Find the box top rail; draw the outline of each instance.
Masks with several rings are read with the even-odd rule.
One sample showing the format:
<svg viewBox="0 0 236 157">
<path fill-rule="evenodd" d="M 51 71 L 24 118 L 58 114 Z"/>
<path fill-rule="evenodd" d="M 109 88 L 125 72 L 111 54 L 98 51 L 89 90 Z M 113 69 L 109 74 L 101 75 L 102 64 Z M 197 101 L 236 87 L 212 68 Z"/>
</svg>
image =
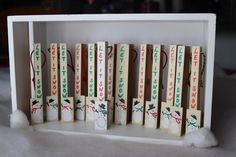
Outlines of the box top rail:
<svg viewBox="0 0 236 157">
<path fill-rule="evenodd" d="M 211 21 L 215 21 L 217 15 L 213 14 L 204 13 L 202 14 L 188 13 L 186 14 L 72 14 L 52 15 L 26 15 L 8 16 L 8 22 L 51 22 L 70 21 L 121 21 Z"/>
</svg>

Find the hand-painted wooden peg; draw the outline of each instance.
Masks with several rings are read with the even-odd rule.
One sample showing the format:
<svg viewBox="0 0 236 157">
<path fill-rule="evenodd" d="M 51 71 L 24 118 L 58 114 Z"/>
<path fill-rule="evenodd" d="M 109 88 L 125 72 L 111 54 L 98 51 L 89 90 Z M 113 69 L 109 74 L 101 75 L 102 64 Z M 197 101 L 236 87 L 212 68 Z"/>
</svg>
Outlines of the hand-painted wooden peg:
<svg viewBox="0 0 236 157">
<path fill-rule="evenodd" d="M 35 45 L 34 43 L 34 64 L 35 88 L 35 98 L 31 98 L 30 100 L 31 116 L 31 121 L 33 124 L 42 123 L 44 122 L 43 113 L 43 99 L 42 82 L 42 76 L 41 59 L 41 45 L 40 43 L 36 43 Z"/>
<path fill-rule="evenodd" d="M 108 49 L 108 43 L 106 42 L 97 42 L 97 100 L 95 104 L 95 110 L 96 108 L 95 117 L 95 129 L 98 130 L 107 130 L 108 128 L 109 121 L 108 116 L 109 118 L 109 112 L 108 101 L 106 101 L 107 91 L 107 62 L 108 52 L 107 47 Z"/>
<path fill-rule="evenodd" d="M 129 77 L 130 59 L 131 49 L 132 45 L 128 44 L 118 44 L 117 49 L 116 68 L 116 80 L 115 99 L 115 123 L 117 124 L 126 125 L 128 122 L 128 115 L 129 99 L 129 95 L 128 91 L 129 87 Z"/>
<path fill-rule="evenodd" d="M 68 97 L 68 84 L 67 67 L 67 47 L 65 43 L 60 43 L 60 76 L 61 94 L 61 120 L 64 122 L 73 122 L 74 120 L 74 104 L 73 97 Z"/>
<path fill-rule="evenodd" d="M 81 95 L 81 88 L 82 76 L 81 78 L 82 72 L 82 53 L 83 45 L 81 43 L 77 43 L 75 46 L 75 119 L 78 120 L 85 120 L 85 111 L 86 107 L 85 102 L 85 96 Z"/>
<path fill-rule="evenodd" d="M 175 135 L 180 136 L 182 135 L 184 129 L 183 127 L 185 123 L 185 119 L 186 115 L 185 116 L 185 111 L 187 100 L 187 88 L 188 82 L 189 62 L 189 47 L 183 46 L 178 46 L 177 62 L 175 82 L 175 93 L 174 106 L 171 107 L 171 118 L 169 130 L 170 133 Z"/>
<path fill-rule="evenodd" d="M 196 130 L 200 127 L 201 127 L 202 116 L 202 112 L 199 110 L 198 110 L 200 106 L 199 107 L 200 101 L 200 89 L 201 71 L 201 62 L 202 64 L 201 57 L 201 47 L 199 46 L 192 46 L 191 49 L 192 60 L 191 61 L 191 69 L 190 86 L 189 105 L 189 109 L 187 109 L 186 126 L 186 133 Z"/>
<path fill-rule="evenodd" d="M 113 123 L 114 111 L 114 82 L 115 78 L 114 80 L 114 75 L 115 69 L 114 71 L 115 65 L 115 55 L 116 57 L 115 51 L 116 45 L 114 44 L 110 44 L 108 47 L 108 64 L 107 69 L 108 67 L 107 72 L 107 100 L 109 101 L 108 105 L 109 103 L 109 123 L 111 124 Z"/>
<path fill-rule="evenodd" d="M 167 87 L 166 102 L 162 102 L 161 110 L 160 117 L 161 115 L 160 122 L 160 128 L 164 130 L 168 130 L 169 129 L 170 119 L 170 111 L 171 105 L 172 107 L 174 103 L 175 85 L 176 68 L 177 56 L 177 45 L 170 45 L 169 49 L 168 72 L 167 83 Z"/>
<path fill-rule="evenodd" d="M 58 73 L 58 52 L 57 43 L 51 43 L 50 46 L 50 63 L 51 81 L 51 96 L 47 96 L 46 101 L 47 99 L 46 112 L 47 110 L 46 116 L 47 114 L 47 121 L 53 121 L 58 120 L 59 113 L 58 108 Z"/>
</svg>

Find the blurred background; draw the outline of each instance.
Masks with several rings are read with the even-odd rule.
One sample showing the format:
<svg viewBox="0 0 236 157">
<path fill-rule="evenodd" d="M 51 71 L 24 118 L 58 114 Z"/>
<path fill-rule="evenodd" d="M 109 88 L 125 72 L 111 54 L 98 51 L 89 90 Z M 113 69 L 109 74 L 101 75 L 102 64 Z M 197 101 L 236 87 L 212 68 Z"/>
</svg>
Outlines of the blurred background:
<svg viewBox="0 0 236 157">
<path fill-rule="evenodd" d="M 215 61 L 216 67 L 220 69 L 228 75 L 233 75 L 236 71 L 236 49 L 235 45 L 236 41 L 236 0 L 1 0 L 0 3 L 0 67 L 8 67 L 8 54 L 7 31 L 7 15 L 20 15 L 43 14 L 81 14 L 104 13 L 214 13 L 217 15 L 217 19 L 216 50 L 216 56 Z"/>
</svg>

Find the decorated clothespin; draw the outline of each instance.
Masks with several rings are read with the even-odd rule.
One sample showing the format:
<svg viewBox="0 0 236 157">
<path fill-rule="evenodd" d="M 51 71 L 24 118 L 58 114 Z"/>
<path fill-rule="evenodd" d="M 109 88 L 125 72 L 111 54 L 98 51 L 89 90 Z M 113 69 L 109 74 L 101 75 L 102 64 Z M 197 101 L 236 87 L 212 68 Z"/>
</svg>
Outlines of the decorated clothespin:
<svg viewBox="0 0 236 157">
<path fill-rule="evenodd" d="M 109 105 L 107 100 L 106 102 L 107 90 L 107 61 L 108 53 L 107 49 L 108 47 L 108 43 L 106 42 L 97 42 L 97 100 L 95 103 L 95 129 L 98 130 L 107 130 L 108 128 L 109 122 Z"/>
<path fill-rule="evenodd" d="M 50 45 L 50 63 L 51 81 L 51 96 L 47 96 L 46 99 L 47 103 L 46 108 L 47 114 L 47 121 L 54 121 L 58 120 L 59 113 L 58 110 L 58 54 L 57 43 L 53 43 L 51 44 Z"/>
<path fill-rule="evenodd" d="M 149 50 L 151 47 L 150 45 L 146 44 L 141 44 L 140 49 L 140 57 L 139 72 L 138 89 L 138 96 L 137 98 L 133 98 L 132 109 L 132 124 L 134 124 L 143 125 L 144 113 L 145 112 L 144 108 L 144 104 L 145 98 L 148 98 L 145 95 L 146 82 L 148 74 L 147 71 L 148 69 L 152 70 L 149 68 L 147 68 L 147 61 L 148 55 L 152 54 L 148 52 L 148 48 Z"/>
<path fill-rule="evenodd" d="M 161 105 L 161 109 L 160 118 L 161 116 L 160 121 L 160 129 L 167 130 L 169 129 L 171 116 L 171 110 L 170 112 L 171 105 L 166 102 L 162 102 Z"/>
<path fill-rule="evenodd" d="M 94 122 L 95 112 L 95 101 L 97 100 L 96 95 L 96 76 L 95 74 L 96 70 L 95 70 L 97 66 L 96 63 L 96 56 L 97 58 L 96 49 L 96 44 L 92 43 L 89 43 L 88 46 L 88 96 L 86 98 L 86 121 L 89 122 Z"/>
<path fill-rule="evenodd" d="M 114 44 L 110 44 L 108 47 L 108 64 L 107 69 L 108 67 L 107 72 L 107 99 L 109 102 L 109 123 L 111 124 L 113 123 L 114 111 L 114 75 L 115 69 L 114 71 L 115 59 L 115 55 L 116 45 Z"/>
<path fill-rule="evenodd" d="M 42 99 L 32 98 L 30 99 L 31 109 L 31 123 L 34 124 L 42 123 L 44 122 L 43 117 L 43 106 Z"/>
<path fill-rule="evenodd" d="M 170 113 L 170 109 L 172 105 L 173 107 L 174 102 L 175 84 L 176 67 L 177 57 L 177 45 L 170 45 L 169 50 L 169 59 L 168 68 L 167 87 L 166 102 L 162 102 L 161 109 L 160 117 L 161 115 L 160 122 L 160 128 L 166 130 L 168 130 L 169 129 L 170 119 L 171 118 Z"/>
<path fill-rule="evenodd" d="M 199 46 L 192 46 L 191 49 L 191 53 L 192 57 L 191 62 L 191 69 L 190 86 L 189 105 L 189 109 L 187 109 L 186 126 L 186 133 L 196 130 L 201 127 L 202 113 L 199 109 L 200 97 L 200 89 L 201 71 L 201 62 L 202 64 L 201 57 L 201 47 Z"/>
<path fill-rule="evenodd" d="M 35 98 L 31 98 L 30 101 L 31 119 L 32 124 L 42 123 L 44 122 L 43 107 L 43 99 L 42 82 L 42 73 L 41 56 L 41 45 L 40 43 L 36 43 L 35 45 L 34 43 L 34 67 L 35 85 Z"/>
<path fill-rule="evenodd" d="M 117 47 L 116 69 L 116 80 L 115 99 L 115 123 L 117 124 L 126 125 L 128 122 L 128 108 L 130 107 L 129 104 L 129 95 L 130 93 L 128 93 L 130 81 L 129 83 L 130 78 L 129 73 L 132 71 L 129 71 L 130 66 L 130 62 L 131 52 L 132 45 L 128 44 L 118 44 Z"/>
<path fill-rule="evenodd" d="M 143 121 L 144 109 L 144 99 L 134 98 L 133 97 L 132 112 L 132 124 L 136 124 L 143 125 Z"/>
<path fill-rule="evenodd" d="M 160 106 L 161 106 L 161 98 L 162 88 L 161 90 L 162 84 L 162 61 L 162 54 L 163 46 L 161 45 L 153 45 L 152 60 L 152 70 L 151 97 L 151 101 L 146 101 L 145 106 L 145 127 L 148 128 L 157 128 L 159 119 L 158 115 Z"/>
<path fill-rule="evenodd" d="M 183 132 L 184 128 L 183 128 L 185 121 L 185 109 L 187 101 L 187 88 L 188 82 L 189 62 L 189 47 L 183 46 L 178 46 L 177 62 L 176 69 L 175 89 L 174 106 L 171 107 L 171 118 L 170 122 L 169 131 L 170 133 L 179 136 L 181 136 Z"/>
<path fill-rule="evenodd" d="M 85 111 L 86 107 L 85 102 L 85 96 L 81 95 L 81 84 L 82 76 L 81 78 L 82 72 L 81 74 L 82 68 L 82 47 L 83 45 L 81 43 L 77 43 L 75 46 L 75 119 L 78 120 L 85 120 Z"/>
<path fill-rule="evenodd" d="M 156 111 L 158 111 L 158 107 L 156 101 L 154 104 L 154 101 L 146 101 L 145 108 L 145 125 L 143 125 L 147 128 L 152 128 L 156 129 L 157 127 L 158 112 Z"/>
<path fill-rule="evenodd" d="M 74 105 L 73 97 L 68 97 L 68 84 L 67 67 L 67 47 L 65 43 L 60 43 L 60 76 L 61 94 L 61 120 L 64 122 L 73 122 L 74 120 Z"/>
</svg>

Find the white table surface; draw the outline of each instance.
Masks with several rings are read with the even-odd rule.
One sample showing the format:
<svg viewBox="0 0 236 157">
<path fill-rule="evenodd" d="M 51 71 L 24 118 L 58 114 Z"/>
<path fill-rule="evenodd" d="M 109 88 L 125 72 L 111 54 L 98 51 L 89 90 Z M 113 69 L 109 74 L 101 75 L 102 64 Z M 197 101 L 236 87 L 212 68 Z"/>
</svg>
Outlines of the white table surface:
<svg viewBox="0 0 236 157">
<path fill-rule="evenodd" d="M 210 156 L 214 157 L 221 156 L 236 156 L 236 128 L 235 124 L 236 116 L 236 96 L 234 96 L 236 92 L 236 79 L 223 77 L 219 78 L 215 78 L 214 85 L 212 129 L 219 141 L 220 145 L 216 148 L 206 149 L 189 148 L 185 147 L 164 145 L 148 144 L 144 144 L 132 142 L 113 140 L 101 137 L 96 137 L 84 135 L 64 135 L 57 133 L 34 132 L 30 131 L 15 130 L 8 127 L 9 123 L 9 115 L 11 111 L 10 96 L 9 73 L 8 69 L 0 69 L 0 156 L 3 157 L 33 157 L 31 156 L 38 157 L 46 156 L 55 157 L 64 157 L 77 156 L 90 157 L 94 156 L 98 157 L 103 156 L 127 156 L 125 157 L 134 156 L 162 156 L 174 157 L 181 156 L 179 157 L 196 156 Z"/>
</svg>

